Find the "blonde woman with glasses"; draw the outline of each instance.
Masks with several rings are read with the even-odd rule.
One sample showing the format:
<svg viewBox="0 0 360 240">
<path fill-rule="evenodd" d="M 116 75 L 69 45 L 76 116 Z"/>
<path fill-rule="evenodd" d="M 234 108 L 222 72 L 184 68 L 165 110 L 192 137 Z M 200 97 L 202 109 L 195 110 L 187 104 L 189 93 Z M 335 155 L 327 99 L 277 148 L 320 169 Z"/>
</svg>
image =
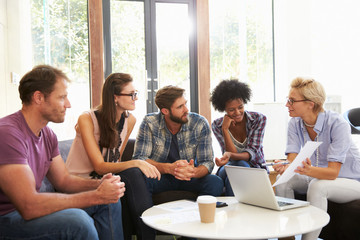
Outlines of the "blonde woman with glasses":
<svg viewBox="0 0 360 240">
<path fill-rule="evenodd" d="M 307 194 L 307 200 L 314 206 L 327 211 L 327 199 L 337 203 L 346 203 L 360 198 L 360 154 L 351 137 L 351 132 L 349 124 L 343 119 L 341 115 L 323 108 L 326 96 L 323 86 L 318 82 L 312 79 L 299 78 L 292 80 L 290 91 L 286 105 L 288 109 L 291 119 L 288 126 L 288 136 L 286 150 L 287 160 L 292 162 L 300 151 L 307 141 L 311 141 L 322 142 L 313 155 L 302 162 L 302 166 L 296 168 L 296 175 L 287 182 L 276 187 L 276 195 L 290 198 L 294 198 L 294 191 Z M 322 229 L 302 235 L 302 239 L 317 239 Z M 278 173 L 282 174 L 289 165 L 278 164 L 273 167 Z"/>
</svg>

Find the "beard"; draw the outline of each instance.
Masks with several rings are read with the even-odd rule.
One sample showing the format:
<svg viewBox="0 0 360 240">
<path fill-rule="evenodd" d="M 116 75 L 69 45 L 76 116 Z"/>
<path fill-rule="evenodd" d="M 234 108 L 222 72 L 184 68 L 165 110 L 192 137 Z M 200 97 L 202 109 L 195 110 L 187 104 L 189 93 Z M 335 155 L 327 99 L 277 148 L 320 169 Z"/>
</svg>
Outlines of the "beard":
<svg viewBox="0 0 360 240">
<path fill-rule="evenodd" d="M 173 115 L 171 111 L 170 110 L 170 115 L 169 117 L 172 121 L 180 124 L 184 124 L 188 122 L 188 118 L 187 117 L 183 120 L 181 117 L 177 117 Z"/>
</svg>

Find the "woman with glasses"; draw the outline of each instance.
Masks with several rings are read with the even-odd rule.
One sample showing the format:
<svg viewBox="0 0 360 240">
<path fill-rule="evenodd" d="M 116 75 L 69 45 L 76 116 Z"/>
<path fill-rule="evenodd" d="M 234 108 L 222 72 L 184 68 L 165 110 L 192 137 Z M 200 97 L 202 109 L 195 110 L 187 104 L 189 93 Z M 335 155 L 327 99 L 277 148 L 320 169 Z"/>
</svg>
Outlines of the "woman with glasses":
<svg viewBox="0 0 360 240">
<path fill-rule="evenodd" d="M 288 109 L 291 119 L 288 126 L 288 134 L 286 150 L 287 159 L 290 163 L 295 159 L 300 150 L 305 144 L 308 141 L 322 142 L 313 155 L 302 162 L 302 166 L 297 167 L 295 171 L 297 173 L 288 182 L 276 186 L 276 195 L 290 198 L 294 198 L 294 191 L 301 193 L 307 193 L 307 200 L 314 206 L 327 211 L 327 199 L 339 203 L 345 203 L 360 198 L 360 153 L 352 140 L 350 127 L 340 114 L 326 110 L 323 107 L 326 97 L 324 89 L 320 83 L 312 79 L 296 78 L 291 82 L 291 87 L 286 105 Z M 317 239 L 322 229 L 303 235 L 302 239 Z M 274 168 L 278 173 L 282 174 L 290 165 L 275 164 Z"/>
<path fill-rule="evenodd" d="M 121 73 L 113 73 L 107 77 L 103 86 L 102 93 L 102 104 L 95 109 L 86 112 L 80 115 L 76 127 L 75 125 L 76 136 L 71 147 L 66 163 L 70 173 L 89 178 L 98 178 L 107 173 L 114 173 L 120 175 L 121 179 L 125 184 L 126 191 L 121 203 L 125 204 L 123 211 L 129 211 L 130 219 L 124 219 L 124 221 L 131 221 L 136 227 L 136 232 L 139 239 L 155 239 L 155 231 L 144 224 L 140 218 L 143 211 L 152 206 L 152 200 L 146 186 L 145 177 L 150 178 L 156 178 L 160 179 L 160 173 L 153 165 L 141 160 L 133 160 L 121 162 L 121 157 L 136 121 L 134 116 L 127 111 L 135 110 L 135 102 L 137 99 L 137 92 L 132 83 L 132 78 L 129 74 Z M 131 239 L 131 229 L 124 229 L 125 239 Z"/>
<path fill-rule="evenodd" d="M 251 90 L 248 85 L 237 80 L 224 80 L 217 85 L 213 91 L 210 99 L 215 110 L 226 113 L 223 117 L 216 119 L 212 124 L 212 130 L 220 145 L 223 155 L 221 158 L 215 158 L 215 162 L 219 168 L 217 174 L 224 180 L 225 188 L 225 195 L 230 196 L 234 195 L 225 171 L 224 165 L 232 165 L 245 167 L 262 168 L 266 168 L 261 164 L 265 163 L 262 142 L 263 144 L 264 131 L 266 123 L 266 118 L 263 114 L 256 112 L 245 111 L 245 104 L 250 100 L 251 94 Z"/>
</svg>

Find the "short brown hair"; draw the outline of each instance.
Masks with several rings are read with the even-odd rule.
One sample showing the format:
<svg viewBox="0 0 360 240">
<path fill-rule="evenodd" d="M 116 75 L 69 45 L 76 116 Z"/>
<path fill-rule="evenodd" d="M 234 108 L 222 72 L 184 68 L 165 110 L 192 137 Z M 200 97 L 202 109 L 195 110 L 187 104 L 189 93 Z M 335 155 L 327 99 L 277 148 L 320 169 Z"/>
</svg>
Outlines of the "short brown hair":
<svg viewBox="0 0 360 240">
<path fill-rule="evenodd" d="M 314 109 L 313 109 L 316 113 L 324 111 L 323 106 L 326 99 L 326 94 L 324 89 L 322 85 L 318 82 L 313 79 L 309 78 L 297 77 L 292 81 L 290 85 L 292 89 L 297 89 L 300 94 L 306 99 L 309 100 L 314 103 Z"/>
<path fill-rule="evenodd" d="M 30 71 L 23 76 L 21 80 L 18 88 L 21 100 L 23 104 L 27 105 L 31 104 L 33 94 L 35 91 L 39 91 L 44 94 L 45 98 L 54 90 L 54 86 L 59 78 L 65 79 L 67 82 L 71 82 L 68 78 L 65 73 L 58 69 L 48 65 L 37 65 Z"/>
<path fill-rule="evenodd" d="M 155 102 L 157 106 L 160 110 L 163 108 L 169 109 L 169 111 L 175 100 L 183 96 L 185 89 L 184 89 L 174 86 L 168 85 L 170 86 L 166 86 L 158 90 L 155 97 Z"/>
</svg>

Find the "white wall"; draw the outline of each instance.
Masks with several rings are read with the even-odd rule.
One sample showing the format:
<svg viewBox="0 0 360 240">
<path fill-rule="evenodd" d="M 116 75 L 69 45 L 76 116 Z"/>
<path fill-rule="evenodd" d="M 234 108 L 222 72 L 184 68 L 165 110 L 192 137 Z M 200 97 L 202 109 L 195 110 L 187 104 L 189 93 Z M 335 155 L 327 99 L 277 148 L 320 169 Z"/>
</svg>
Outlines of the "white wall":
<svg viewBox="0 0 360 240">
<path fill-rule="evenodd" d="M 253 103 L 253 110 L 262 112 L 268 117 L 264 140 L 264 153 L 266 159 L 283 158 L 286 142 L 286 131 L 288 118 L 285 106 L 285 99 L 288 93 L 291 80 L 298 76 L 305 76 L 312 77 L 323 84 L 327 93 L 328 97 L 325 107 L 331 110 L 338 110 L 343 113 L 348 109 L 360 106 L 360 100 L 358 92 L 360 88 L 360 76 L 357 71 L 360 67 L 360 29 L 358 25 L 360 21 L 360 1 L 356 0 L 274 0 L 275 34 L 275 63 L 276 101 L 280 103 Z"/>
<path fill-rule="evenodd" d="M 286 158 L 285 153 L 286 142 L 287 136 L 287 127 L 289 118 L 288 114 L 287 109 L 282 102 L 277 103 L 253 103 L 253 110 L 259 112 L 263 113 L 267 118 L 263 142 L 264 152 L 264 156 L 266 160 L 282 159 Z"/>
<path fill-rule="evenodd" d="M 342 102 L 342 113 L 350 108 L 360 107 L 360 100 L 357 93 L 360 86 L 358 70 L 360 66 L 360 29 L 359 25 L 360 19 L 360 1 L 356 0 L 275 0 L 275 43 L 276 79 L 277 85 L 278 101 L 283 101 L 288 92 L 288 86 L 291 80 L 297 76 L 307 76 L 312 77 L 319 81 L 323 84 L 328 95 L 340 95 Z"/>
<path fill-rule="evenodd" d="M 11 83 L 11 73 L 13 72 L 21 76 L 31 69 L 32 58 L 30 18 L 30 0 L 0 0 L 0 87 L 0 117 L 2 117 L 18 110 L 21 108 L 21 103 L 18 92 L 18 85 Z"/>
<path fill-rule="evenodd" d="M 6 42 L 7 36 L 7 26 L 6 15 L 7 17 L 6 10 L 6 0 L 0 0 L 0 87 L 0 117 L 4 115 L 5 115 L 6 101 L 6 81 L 7 83 L 6 74 L 6 69 L 7 41 Z"/>
</svg>

